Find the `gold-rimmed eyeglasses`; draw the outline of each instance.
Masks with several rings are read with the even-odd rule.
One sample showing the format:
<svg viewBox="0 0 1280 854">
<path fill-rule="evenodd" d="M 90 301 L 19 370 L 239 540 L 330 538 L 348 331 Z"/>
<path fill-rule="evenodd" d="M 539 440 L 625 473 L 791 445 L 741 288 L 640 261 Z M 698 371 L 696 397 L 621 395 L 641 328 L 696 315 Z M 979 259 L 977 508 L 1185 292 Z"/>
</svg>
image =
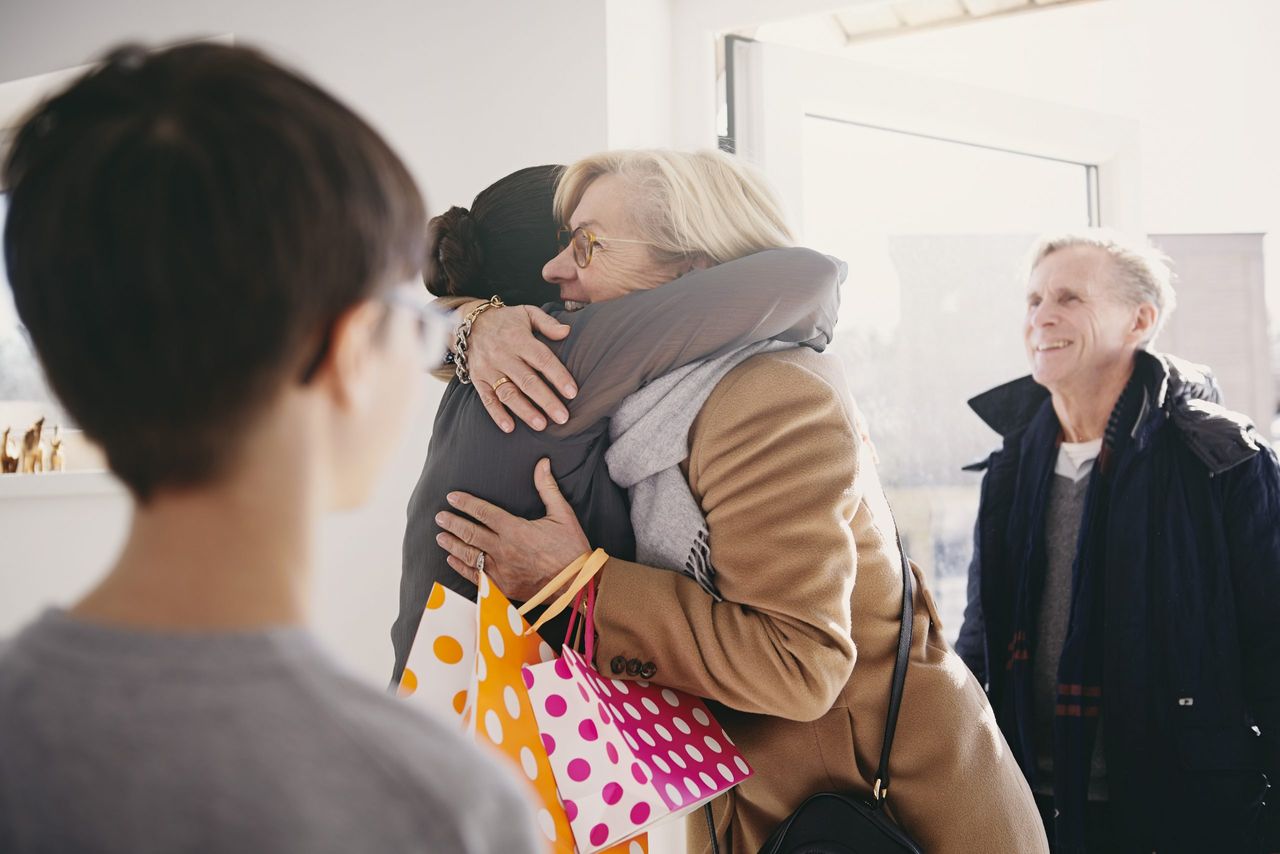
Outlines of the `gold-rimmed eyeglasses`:
<svg viewBox="0 0 1280 854">
<path fill-rule="evenodd" d="M 591 262 L 596 248 L 604 246 L 606 242 L 611 243 L 623 243 L 652 245 L 650 241 L 597 236 L 582 226 L 571 229 L 567 226 L 561 226 L 557 233 L 558 244 L 561 252 L 572 245 L 574 261 L 579 268 L 586 268 Z"/>
</svg>

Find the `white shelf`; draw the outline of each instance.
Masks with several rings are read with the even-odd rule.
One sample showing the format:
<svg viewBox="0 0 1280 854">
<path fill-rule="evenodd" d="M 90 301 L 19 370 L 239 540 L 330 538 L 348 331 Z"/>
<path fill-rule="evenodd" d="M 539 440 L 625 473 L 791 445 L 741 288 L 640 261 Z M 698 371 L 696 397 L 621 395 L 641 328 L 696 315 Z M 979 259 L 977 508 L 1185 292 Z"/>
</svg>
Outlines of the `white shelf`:
<svg viewBox="0 0 1280 854">
<path fill-rule="evenodd" d="M 106 471 L 74 471 L 34 474 L 0 474 L 0 502 L 16 499 L 95 495 L 125 495 L 125 490 L 121 483 Z"/>
</svg>

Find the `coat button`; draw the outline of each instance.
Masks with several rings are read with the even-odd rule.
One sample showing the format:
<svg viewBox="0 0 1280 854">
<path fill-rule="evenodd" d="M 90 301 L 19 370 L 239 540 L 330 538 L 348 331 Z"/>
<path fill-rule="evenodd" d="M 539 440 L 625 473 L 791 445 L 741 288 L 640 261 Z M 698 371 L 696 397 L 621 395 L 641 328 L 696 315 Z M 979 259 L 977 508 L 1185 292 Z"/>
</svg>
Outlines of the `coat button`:
<svg viewBox="0 0 1280 854">
<path fill-rule="evenodd" d="M 633 658 L 626 662 L 626 674 L 633 677 L 640 675 L 642 668 L 642 662 L 637 658 Z"/>
<path fill-rule="evenodd" d="M 610 663 L 611 672 L 616 675 L 622 674 L 627 665 L 627 661 L 624 656 L 619 655 L 613 658 Z"/>
<path fill-rule="evenodd" d="M 657 671 L 656 665 L 651 661 L 643 664 L 643 665 L 640 671 L 640 675 L 643 679 L 648 680 L 653 678 Z"/>
</svg>

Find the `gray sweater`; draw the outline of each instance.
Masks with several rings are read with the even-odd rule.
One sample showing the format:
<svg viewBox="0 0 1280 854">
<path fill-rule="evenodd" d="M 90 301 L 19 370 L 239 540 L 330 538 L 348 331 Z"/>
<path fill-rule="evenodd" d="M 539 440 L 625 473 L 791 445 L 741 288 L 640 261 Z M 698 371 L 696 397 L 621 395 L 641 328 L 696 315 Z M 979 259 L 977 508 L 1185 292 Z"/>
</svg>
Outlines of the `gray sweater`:
<svg viewBox="0 0 1280 854">
<path fill-rule="evenodd" d="M 1039 607 L 1037 641 L 1033 657 L 1035 741 L 1039 776 L 1036 793 L 1051 796 L 1053 792 L 1053 728 L 1058 691 L 1058 665 L 1068 630 L 1073 593 L 1073 573 L 1089 478 L 1073 482 L 1070 478 L 1055 473 L 1051 483 L 1045 521 L 1046 572 Z M 1108 800 L 1102 731 L 1105 722 L 1100 720 L 1091 762 L 1089 800 Z"/>
<path fill-rule="evenodd" d="M 496 761 L 464 741 L 453 726 L 427 718 L 338 672 L 303 629 L 221 634 L 138 632 L 101 627 L 50 610 L 0 650 L 0 852 L 211 852 L 540 852 L 539 835 L 522 789 Z"/>
</svg>

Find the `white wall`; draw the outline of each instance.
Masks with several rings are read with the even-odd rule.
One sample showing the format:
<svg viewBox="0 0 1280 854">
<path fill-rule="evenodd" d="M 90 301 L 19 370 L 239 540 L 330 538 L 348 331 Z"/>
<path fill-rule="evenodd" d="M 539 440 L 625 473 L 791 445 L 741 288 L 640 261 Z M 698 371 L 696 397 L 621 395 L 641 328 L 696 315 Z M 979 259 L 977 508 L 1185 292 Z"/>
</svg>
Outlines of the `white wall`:
<svg viewBox="0 0 1280 854">
<path fill-rule="evenodd" d="M 605 48 L 606 66 L 607 139 L 609 148 L 644 148 L 670 145 L 672 130 L 671 98 L 673 89 L 671 0 L 605 0 L 607 40 Z"/>
<path fill-rule="evenodd" d="M 135 0 L 129 3 L 94 0 L 44 0 L 0 5 L 0 82 L 82 64 L 116 41 L 134 38 L 154 43 L 231 32 L 239 43 L 256 43 L 295 65 L 347 100 L 393 143 L 423 186 L 432 210 L 469 201 L 479 189 L 511 170 L 534 163 L 565 162 L 608 146 L 604 4 L 490 0 L 356 3 L 264 0 Z M 315 584 L 315 616 L 321 636 L 347 664 L 374 683 L 385 683 L 392 659 L 388 631 L 396 610 L 404 507 L 424 457 L 439 389 L 435 386 L 371 503 L 357 512 L 331 518 L 324 526 Z M 122 539 L 129 508 L 120 492 L 72 497 L 0 499 L 0 635 L 10 632 L 44 602 L 70 602 L 105 567 Z"/>
<path fill-rule="evenodd" d="M 4 32 L 4 50 L 0 52 L 0 81 L 85 63 L 114 42 L 132 38 L 154 43 L 229 32 L 241 43 L 257 44 L 298 67 L 344 98 L 385 134 L 410 165 L 436 210 L 467 199 L 495 178 L 522 166 L 568 159 L 606 146 L 604 5 L 593 2 L 568 5 L 547 0 L 467 0 L 375 0 L 363 3 L 332 0 L 220 0 L 214 4 L 189 0 L 44 0 L 0 7 L 0 32 Z M 569 84 L 573 86 L 573 107 L 568 106 Z"/>
</svg>

